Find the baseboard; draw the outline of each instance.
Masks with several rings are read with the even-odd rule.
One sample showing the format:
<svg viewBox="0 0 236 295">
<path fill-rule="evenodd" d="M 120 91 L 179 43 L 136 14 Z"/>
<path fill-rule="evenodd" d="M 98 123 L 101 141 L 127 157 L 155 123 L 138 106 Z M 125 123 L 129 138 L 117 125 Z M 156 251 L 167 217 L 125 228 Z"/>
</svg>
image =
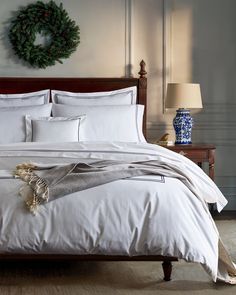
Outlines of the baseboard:
<svg viewBox="0 0 236 295">
<path fill-rule="evenodd" d="M 236 221 L 236 210 L 224 210 L 219 213 L 216 211 L 215 211 L 212 213 L 213 219 L 218 220 L 230 220 L 235 219 Z"/>
</svg>

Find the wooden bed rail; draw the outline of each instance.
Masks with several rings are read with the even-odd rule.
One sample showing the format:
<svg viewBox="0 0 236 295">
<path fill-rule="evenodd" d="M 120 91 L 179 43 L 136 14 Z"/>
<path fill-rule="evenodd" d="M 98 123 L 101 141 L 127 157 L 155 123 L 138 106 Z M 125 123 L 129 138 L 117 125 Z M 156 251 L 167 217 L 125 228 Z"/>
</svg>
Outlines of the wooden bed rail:
<svg viewBox="0 0 236 295">
<path fill-rule="evenodd" d="M 162 266 L 165 281 L 171 281 L 172 265 L 172 261 L 178 261 L 178 258 L 174 257 L 155 255 L 147 255 L 129 256 L 125 256 L 115 255 L 117 256 L 109 255 L 69 255 L 59 254 L 61 255 L 55 254 L 0 254 L 0 261 L 17 261 L 21 260 L 26 261 L 30 260 L 39 261 L 37 260 L 44 261 L 52 260 L 55 261 L 65 261 L 63 260 L 70 261 L 108 261 L 112 262 L 117 261 L 128 261 L 132 262 L 137 261 L 163 261 Z"/>
</svg>

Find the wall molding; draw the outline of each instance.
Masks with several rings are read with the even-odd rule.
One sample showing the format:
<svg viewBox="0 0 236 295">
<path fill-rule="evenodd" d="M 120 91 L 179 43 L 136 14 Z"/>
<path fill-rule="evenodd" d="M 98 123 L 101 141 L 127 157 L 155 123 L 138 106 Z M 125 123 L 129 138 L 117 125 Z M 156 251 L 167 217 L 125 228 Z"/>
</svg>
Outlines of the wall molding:
<svg viewBox="0 0 236 295">
<path fill-rule="evenodd" d="M 162 77 L 163 81 L 162 86 L 163 87 L 162 92 L 162 112 L 164 115 L 165 111 L 165 100 L 167 85 L 171 80 L 172 75 L 171 70 L 171 47 L 172 49 L 171 40 L 171 34 L 172 36 L 171 27 L 171 4 L 169 0 L 163 0 L 162 4 L 163 6 L 163 55 L 162 68 L 163 66 Z"/>
<path fill-rule="evenodd" d="M 218 130 L 233 129 L 233 131 L 235 131 L 236 125 L 236 120 L 235 122 L 221 121 L 214 122 L 208 121 L 202 121 L 204 120 L 199 121 L 194 118 L 194 125 L 193 130 L 206 130 L 204 131 L 213 130 Z M 171 123 L 159 123 L 155 121 L 148 121 L 147 124 L 148 129 L 161 129 L 164 127 L 173 129 L 172 121 Z M 234 136 L 234 134 L 232 134 L 229 136 Z M 235 135 L 236 137 L 236 132 Z"/>
<path fill-rule="evenodd" d="M 226 199 L 228 200 L 228 204 L 226 206 L 223 210 L 236 210 L 236 197 L 235 197 L 236 195 L 232 196 L 229 196 L 225 195 Z"/>
<path fill-rule="evenodd" d="M 132 69 L 133 59 L 133 23 L 132 25 L 133 19 L 133 0 L 125 0 L 125 76 L 128 77 L 133 77 Z"/>
</svg>

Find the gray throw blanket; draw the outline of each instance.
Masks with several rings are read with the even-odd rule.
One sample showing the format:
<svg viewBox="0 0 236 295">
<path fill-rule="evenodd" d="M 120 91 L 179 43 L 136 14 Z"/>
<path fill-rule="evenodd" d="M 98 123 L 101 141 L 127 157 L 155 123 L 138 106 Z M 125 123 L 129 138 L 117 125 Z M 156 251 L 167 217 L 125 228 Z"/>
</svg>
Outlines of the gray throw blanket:
<svg viewBox="0 0 236 295">
<path fill-rule="evenodd" d="M 26 186 L 22 187 L 20 193 L 25 200 L 27 207 L 31 213 L 35 214 L 38 208 L 38 206 L 46 202 L 51 201 L 71 193 L 83 190 L 107 183 L 122 179 L 151 174 L 177 178 L 179 179 L 196 195 L 195 189 L 193 184 L 186 174 L 185 176 L 180 166 L 171 164 L 171 167 L 166 163 L 154 160 L 148 161 L 126 163 L 118 161 L 104 160 L 93 161 L 88 164 L 86 163 L 76 163 L 61 165 L 45 165 L 33 163 L 24 163 L 17 166 L 14 174 L 26 182 Z"/>
</svg>

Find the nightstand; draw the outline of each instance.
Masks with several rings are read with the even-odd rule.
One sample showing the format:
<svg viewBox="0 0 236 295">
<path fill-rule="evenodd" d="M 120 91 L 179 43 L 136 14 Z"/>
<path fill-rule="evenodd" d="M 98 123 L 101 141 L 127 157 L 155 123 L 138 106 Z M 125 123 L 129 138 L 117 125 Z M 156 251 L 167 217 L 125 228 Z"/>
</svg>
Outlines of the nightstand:
<svg viewBox="0 0 236 295">
<path fill-rule="evenodd" d="M 216 149 L 214 145 L 202 144 L 193 144 L 189 145 L 181 145 L 165 146 L 166 148 L 183 155 L 185 156 L 191 160 L 196 163 L 202 168 L 202 163 L 204 162 L 208 162 L 209 166 L 209 174 L 210 178 L 214 181 L 214 174 L 215 154 L 215 149 Z"/>
</svg>

